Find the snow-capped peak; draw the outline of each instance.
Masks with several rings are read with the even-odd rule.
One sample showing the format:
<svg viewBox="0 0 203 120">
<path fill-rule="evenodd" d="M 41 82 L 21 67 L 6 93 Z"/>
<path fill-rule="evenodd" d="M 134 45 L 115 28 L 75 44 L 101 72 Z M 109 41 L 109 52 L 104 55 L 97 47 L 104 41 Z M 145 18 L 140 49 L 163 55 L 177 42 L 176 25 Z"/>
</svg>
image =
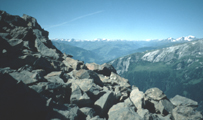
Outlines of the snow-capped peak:
<svg viewBox="0 0 203 120">
<path fill-rule="evenodd" d="M 133 40 L 119 39 L 110 39 L 102 38 L 98 38 L 91 40 L 86 40 L 88 39 L 83 40 L 73 39 L 60 39 L 54 38 L 56 39 L 50 39 L 54 41 L 55 40 L 63 41 L 72 42 L 78 42 L 91 41 L 89 42 L 93 41 L 91 42 L 102 41 L 108 42 L 111 41 L 140 41 L 138 40 Z M 196 40 L 198 39 L 194 36 L 190 35 L 185 37 L 180 37 L 176 39 L 175 39 L 171 37 L 170 37 L 166 39 L 152 39 L 140 40 L 143 41 L 167 41 L 174 42 L 178 42 L 189 41 Z"/>
<path fill-rule="evenodd" d="M 175 40 L 177 41 L 191 41 L 196 39 L 196 37 L 191 35 L 184 37 L 180 37 Z"/>
</svg>

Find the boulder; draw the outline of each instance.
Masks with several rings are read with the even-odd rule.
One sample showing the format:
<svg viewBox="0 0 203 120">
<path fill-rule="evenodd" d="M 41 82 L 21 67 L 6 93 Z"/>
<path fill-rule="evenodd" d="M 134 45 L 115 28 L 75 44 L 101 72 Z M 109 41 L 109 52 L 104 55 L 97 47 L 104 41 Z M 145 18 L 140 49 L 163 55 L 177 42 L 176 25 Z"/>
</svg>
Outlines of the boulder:
<svg viewBox="0 0 203 120">
<path fill-rule="evenodd" d="M 80 119 L 82 120 L 83 118 L 80 118 L 83 116 L 81 111 L 80 111 L 79 107 L 73 104 L 67 104 L 59 105 L 55 104 L 51 107 L 53 107 L 53 110 L 49 112 L 49 114 L 47 118 L 49 120 L 80 120 Z"/>
<path fill-rule="evenodd" d="M 87 93 L 87 94 L 91 99 L 91 100 L 95 102 L 95 101 L 101 97 L 101 96 L 106 92 L 102 91 L 102 87 L 99 86 L 95 84 L 93 79 L 75 79 L 77 80 L 73 79 L 70 79 L 68 82 L 68 83 L 77 84 L 83 92 Z"/>
<path fill-rule="evenodd" d="M 133 103 L 137 109 L 142 109 L 144 105 L 144 94 L 141 90 L 140 92 L 138 88 L 134 88 L 131 92 L 130 94 L 130 98 Z"/>
<path fill-rule="evenodd" d="M 195 101 L 185 97 L 178 95 L 176 95 L 176 96 L 170 99 L 171 103 L 175 106 L 181 106 L 194 107 L 194 108 L 198 107 L 198 103 Z"/>
<path fill-rule="evenodd" d="M 96 114 L 95 110 L 92 108 L 86 107 L 82 107 L 84 108 L 80 108 L 80 111 L 87 117 L 88 115 L 88 118 L 93 118 Z"/>
<path fill-rule="evenodd" d="M 94 108 L 96 112 L 96 113 L 100 115 L 100 117 L 106 117 L 107 119 L 107 114 L 109 110 L 116 102 L 116 98 L 114 94 L 112 94 L 114 93 L 109 91 L 107 92 L 97 100 L 94 104 Z"/>
<path fill-rule="evenodd" d="M 115 109 L 114 105 L 109 111 L 108 116 L 109 114 L 109 116 L 108 120 L 139 120 L 143 119 L 138 115 L 139 114 L 134 111 L 134 110 L 127 107 L 121 107 L 123 108 L 116 107 Z"/>
<path fill-rule="evenodd" d="M 164 115 L 165 116 L 172 112 L 173 107 L 174 108 L 172 103 L 168 100 L 166 96 L 160 89 L 156 88 L 152 88 L 148 89 L 145 93 L 144 99 L 145 103 L 144 108 L 149 110 L 151 113 L 155 113 Z"/>
<path fill-rule="evenodd" d="M 68 79 L 72 78 L 70 77 L 71 76 L 66 73 L 62 71 L 55 71 L 53 72 L 52 72 L 46 75 L 45 77 L 48 81 L 52 82 L 56 81 L 54 82 L 64 83 L 68 81 Z"/>
<path fill-rule="evenodd" d="M 41 95 L 47 98 L 50 98 L 58 104 L 70 103 L 71 87 L 70 89 L 71 85 L 72 84 L 63 84 L 56 82 L 40 82 L 40 83 L 30 86 L 29 87 L 34 90 Z"/>
<path fill-rule="evenodd" d="M 31 27 L 37 29 L 41 29 L 41 26 L 38 24 L 36 19 L 28 15 L 24 14 L 23 13 L 22 20 L 23 18 L 26 22 L 28 27 Z"/>
<path fill-rule="evenodd" d="M 151 100 L 149 99 L 154 100 L 158 100 L 156 101 L 166 98 L 166 95 L 158 88 L 151 88 L 149 89 L 145 92 L 145 100 Z"/>
<path fill-rule="evenodd" d="M 72 90 L 70 99 L 70 103 L 72 104 L 76 104 L 80 107 L 86 107 L 84 106 L 89 107 L 93 105 L 93 104 L 92 100 L 90 98 L 86 93 L 82 91 L 78 85 L 73 83 L 71 87 Z"/>
<path fill-rule="evenodd" d="M 195 110 L 194 109 L 194 108 L 186 106 L 178 106 L 172 110 L 172 115 L 174 119 L 175 120 L 202 120 L 203 118 L 202 114 L 199 112 Z"/>
<path fill-rule="evenodd" d="M 25 70 L 17 72 L 13 72 L 9 73 L 12 77 L 18 81 L 21 81 L 25 84 L 29 84 L 27 85 L 32 84 L 38 82 L 42 82 L 46 81 L 44 78 L 45 71 L 43 70 L 34 70 L 30 72 Z"/>
<path fill-rule="evenodd" d="M 148 120 L 152 119 L 152 114 L 146 109 L 138 109 L 137 112 L 140 117 L 144 120 Z"/>
<path fill-rule="evenodd" d="M 33 64 L 33 67 L 36 69 L 43 69 L 48 72 L 54 71 L 55 69 L 53 65 L 53 64 L 50 63 L 47 59 L 43 57 L 39 57 Z"/>
<path fill-rule="evenodd" d="M 112 65 L 105 63 L 101 65 L 99 65 L 95 63 L 87 63 L 86 65 L 88 69 L 94 71 L 99 74 L 105 75 L 106 76 L 110 76 L 111 72 L 117 73 L 116 72 L 116 71 Z"/>
<path fill-rule="evenodd" d="M 126 91 L 130 92 L 131 90 L 131 85 L 130 85 L 128 80 L 124 78 L 123 78 L 116 74 L 112 72 L 111 71 L 110 79 L 113 83 L 114 82 L 122 87 L 123 87 L 121 91 L 122 93 L 122 91 Z"/>
<path fill-rule="evenodd" d="M 73 58 L 67 57 L 66 57 L 64 61 L 63 59 L 63 63 L 68 67 L 70 67 L 70 66 L 75 70 L 83 69 L 87 69 L 87 68 L 84 64 L 84 62 L 72 59 Z"/>
<path fill-rule="evenodd" d="M 39 52 L 44 56 L 46 56 L 56 60 L 60 58 L 59 54 L 57 53 L 55 49 L 49 48 L 43 43 L 41 39 L 35 39 L 35 47 L 36 47 L 38 52 Z"/>
<path fill-rule="evenodd" d="M 81 69 L 77 71 L 73 71 L 73 76 L 77 79 L 93 79 L 95 84 L 97 84 L 101 86 L 103 86 L 103 84 L 98 75 L 94 72 L 89 70 Z"/>
</svg>

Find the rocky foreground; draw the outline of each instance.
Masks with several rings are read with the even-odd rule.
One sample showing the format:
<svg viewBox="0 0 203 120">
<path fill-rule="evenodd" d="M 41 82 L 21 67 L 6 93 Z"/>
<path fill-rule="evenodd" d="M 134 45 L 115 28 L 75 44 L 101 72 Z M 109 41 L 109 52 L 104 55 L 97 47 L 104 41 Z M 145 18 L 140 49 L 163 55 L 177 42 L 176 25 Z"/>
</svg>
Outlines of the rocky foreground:
<svg viewBox="0 0 203 120">
<path fill-rule="evenodd" d="M 131 87 L 127 79 L 120 77 L 112 66 L 108 64 L 98 65 L 94 63 L 85 64 L 81 61 L 75 60 L 71 58 L 72 56 L 63 54 L 53 46 L 51 42 L 48 38 L 48 32 L 42 29 L 35 18 L 25 15 L 22 17 L 9 15 L 4 11 L 0 11 L 0 93 L 0 120 L 7 120 L 21 119 L 30 120 L 72 120 L 76 119 L 81 120 L 101 120 L 105 119 L 114 120 L 154 120 L 202 120 L 203 118 L 201 113 L 195 110 L 198 105 L 198 103 L 190 99 L 177 95 L 173 98 L 169 100 L 165 94 L 160 89 L 156 88 L 148 89 L 145 93 L 141 91 L 136 87 Z"/>
</svg>

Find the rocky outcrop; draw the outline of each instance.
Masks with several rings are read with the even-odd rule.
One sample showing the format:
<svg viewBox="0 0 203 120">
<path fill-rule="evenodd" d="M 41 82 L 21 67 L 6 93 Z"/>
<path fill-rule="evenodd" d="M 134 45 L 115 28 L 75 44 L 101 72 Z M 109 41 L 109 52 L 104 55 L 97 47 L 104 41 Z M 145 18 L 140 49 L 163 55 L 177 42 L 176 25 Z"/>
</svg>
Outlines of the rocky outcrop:
<svg viewBox="0 0 203 120">
<path fill-rule="evenodd" d="M 71 56 L 63 54 L 54 47 L 48 39 L 48 33 L 40 27 L 35 18 L 25 15 L 22 17 L 9 15 L 4 11 L 0 11 L 0 40 L 1 44 L 0 61 L 0 119 L 13 120 L 13 119 L 30 120 L 54 120 L 58 119 L 63 120 L 99 120 L 108 119 L 112 120 L 119 119 L 151 120 L 152 119 L 171 119 L 178 120 L 179 118 L 190 119 L 202 119 L 201 113 L 195 110 L 196 102 L 183 97 L 177 96 L 170 101 L 164 93 L 159 88 L 151 88 L 144 93 L 136 87 L 131 87 L 127 79 L 123 78 L 117 74 L 114 68 L 108 64 L 99 65 L 95 64 L 85 64 L 80 61 L 72 59 Z M 187 107 L 186 111 L 183 110 Z"/>
</svg>

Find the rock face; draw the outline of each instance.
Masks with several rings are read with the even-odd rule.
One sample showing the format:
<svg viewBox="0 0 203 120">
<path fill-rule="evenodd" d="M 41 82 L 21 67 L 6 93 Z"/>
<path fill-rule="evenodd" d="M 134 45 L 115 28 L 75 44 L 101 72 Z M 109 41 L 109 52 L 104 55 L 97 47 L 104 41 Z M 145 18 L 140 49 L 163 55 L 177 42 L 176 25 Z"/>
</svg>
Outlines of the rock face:
<svg viewBox="0 0 203 120">
<path fill-rule="evenodd" d="M 85 64 L 80 61 L 72 59 L 70 55 L 66 55 L 57 50 L 48 39 L 48 32 L 42 29 L 35 18 L 25 15 L 22 17 L 9 15 L 4 11 L 0 11 L 0 77 L 0 119 L 5 120 L 21 119 L 22 120 L 57 120 L 92 120 L 107 119 L 114 120 L 133 119 L 137 120 L 168 119 L 178 120 L 181 119 L 203 119 L 201 113 L 195 110 L 197 103 L 184 97 L 177 96 L 169 100 L 165 94 L 158 88 L 151 88 L 144 93 L 136 87 L 132 88 L 127 79 L 120 77 L 112 66 L 108 64 L 99 65 L 95 64 Z"/>
</svg>

